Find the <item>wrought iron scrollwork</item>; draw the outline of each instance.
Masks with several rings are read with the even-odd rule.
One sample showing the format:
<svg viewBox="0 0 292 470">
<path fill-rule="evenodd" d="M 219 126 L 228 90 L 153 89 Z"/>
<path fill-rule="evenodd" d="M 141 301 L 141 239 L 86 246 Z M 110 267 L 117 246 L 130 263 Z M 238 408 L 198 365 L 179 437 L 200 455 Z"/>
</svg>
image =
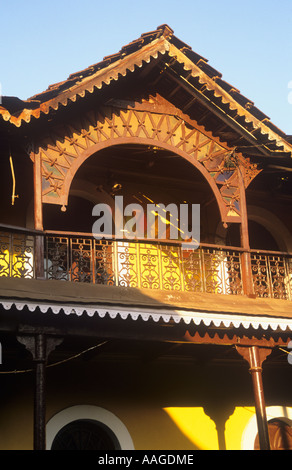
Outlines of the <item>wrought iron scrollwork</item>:
<svg viewBox="0 0 292 470">
<path fill-rule="evenodd" d="M 34 236 L 20 233 L 16 233 L 0 232 L 0 276 L 22 278 L 34 278 Z"/>
<path fill-rule="evenodd" d="M 94 240 L 94 249 L 95 281 L 96 284 L 102 284 L 114 286 L 116 282 L 113 264 L 114 254 L 113 246 L 114 248 L 113 242 L 106 240 L 99 240 L 101 241 Z"/>
<path fill-rule="evenodd" d="M 64 280 L 69 280 L 68 265 L 69 267 L 69 242 L 68 238 L 62 237 L 46 237 L 46 256 L 45 263 L 46 275 L 47 279 Z"/>
<path fill-rule="evenodd" d="M 291 262 L 291 258 L 286 256 L 271 254 L 252 253 L 251 258 L 253 282 L 255 293 L 257 297 L 281 299 L 284 300 L 291 300 L 292 275 Z"/>
<path fill-rule="evenodd" d="M 78 282 L 92 282 L 97 284 L 114 285 L 124 287 L 138 287 L 138 288 L 196 292 L 222 293 L 237 295 L 242 293 L 240 252 L 210 248 L 203 248 L 188 250 L 184 249 L 178 244 L 174 245 L 168 244 L 89 239 L 84 238 L 48 237 L 47 244 L 47 278 L 52 279 L 63 279 Z"/>
<path fill-rule="evenodd" d="M 114 286 L 171 291 L 201 292 L 231 295 L 243 295 L 243 288 L 241 258 L 242 250 L 205 246 L 195 249 L 187 249 L 179 244 L 132 241 L 100 240 L 89 237 L 46 235 L 44 251 L 45 258 L 44 263 L 46 278 L 51 279 L 84 283 L 93 283 Z M 262 252 L 250 252 L 251 270 L 254 292 L 257 297 L 292 300 L 292 255 Z M 0 235 L 0 277 L 31 278 L 35 277 L 35 237 L 31 234 L 2 231 Z"/>
</svg>

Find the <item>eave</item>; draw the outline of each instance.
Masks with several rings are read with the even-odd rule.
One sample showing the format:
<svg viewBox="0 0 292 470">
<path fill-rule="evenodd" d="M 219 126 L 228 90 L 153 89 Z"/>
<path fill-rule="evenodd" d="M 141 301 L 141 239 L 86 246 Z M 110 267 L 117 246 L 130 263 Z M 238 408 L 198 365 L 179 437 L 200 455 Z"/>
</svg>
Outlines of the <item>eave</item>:
<svg viewBox="0 0 292 470">
<path fill-rule="evenodd" d="M 173 291 L 171 295 L 148 289 L 122 288 L 98 285 L 59 282 L 54 280 L 50 281 L 2 278 L 0 292 L 0 303 L 5 310 L 9 311 L 13 308 L 21 312 L 27 309 L 41 319 L 38 315 L 55 314 L 66 314 L 64 316 L 101 318 L 151 321 L 167 324 L 173 322 L 177 324 L 182 323 L 187 324 L 202 325 L 206 327 L 263 330 L 268 330 L 272 332 L 290 332 L 292 328 L 292 319 L 290 301 L 262 298 L 253 299 L 248 297 L 213 294 L 178 292 Z M 25 311 L 22 319 L 25 321 Z M 20 312 L 20 321 L 22 316 Z"/>
<path fill-rule="evenodd" d="M 221 313 L 192 310 L 191 311 L 180 309 L 163 309 L 147 308 L 100 305 L 65 304 L 61 304 L 50 302 L 49 303 L 38 301 L 21 301 L 13 299 L 1 300 L 2 307 L 8 311 L 14 308 L 20 312 L 27 308 L 30 312 L 34 312 L 41 315 L 51 313 L 55 315 L 63 313 L 67 316 L 71 315 L 77 317 L 86 316 L 91 317 L 115 319 L 119 318 L 123 320 L 131 319 L 135 321 L 140 319 L 145 322 L 154 321 L 155 323 L 162 322 L 167 324 L 173 322 L 177 324 L 182 322 L 188 325 L 192 323 L 197 326 L 202 325 L 206 327 L 227 328 L 251 330 L 249 329 L 260 330 L 258 329 L 280 332 L 288 332 L 292 331 L 292 319 L 255 315 L 241 315 Z M 25 321 L 24 315 L 23 321 Z"/>
</svg>

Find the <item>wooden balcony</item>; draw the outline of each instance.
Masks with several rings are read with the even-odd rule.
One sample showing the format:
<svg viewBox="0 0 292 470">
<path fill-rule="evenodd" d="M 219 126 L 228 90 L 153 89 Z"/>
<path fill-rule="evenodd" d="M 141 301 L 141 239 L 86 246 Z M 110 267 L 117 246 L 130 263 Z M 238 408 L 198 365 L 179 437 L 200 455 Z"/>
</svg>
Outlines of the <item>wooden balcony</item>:
<svg viewBox="0 0 292 470">
<path fill-rule="evenodd" d="M 38 278 L 71 282 L 88 283 L 144 289 L 156 289 L 167 292 L 172 291 L 199 292 L 230 295 L 250 295 L 256 297 L 292 300 L 292 255 L 288 253 L 260 251 L 261 250 L 245 252 L 242 248 L 200 244 L 199 249 L 186 249 L 185 245 L 177 242 L 136 240 L 96 239 L 88 234 L 38 232 L 5 227 L 0 232 L 0 276 L 31 279 Z M 252 292 L 247 292 L 246 279 L 251 280 Z"/>
</svg>

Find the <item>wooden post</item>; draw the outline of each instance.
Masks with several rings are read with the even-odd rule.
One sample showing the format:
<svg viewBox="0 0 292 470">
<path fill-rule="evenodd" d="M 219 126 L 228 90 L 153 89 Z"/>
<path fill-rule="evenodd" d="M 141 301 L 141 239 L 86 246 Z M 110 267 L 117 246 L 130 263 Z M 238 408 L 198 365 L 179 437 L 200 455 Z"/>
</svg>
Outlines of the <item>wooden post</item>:
<svg viewBox="0 0 292 470">
<path fill-rule="evenodd" d="M 34 405 L 34 450 L 46 450 L 46 435 L 45 431 L 46 417 L 45 384 L 45 380 L 46 376 L 45 370 L 46 364 L 46 345 L 45 339 L 43 334 L 38 334 L 35 338 L 35 382 Z"/>
<path fill-rule="evenodd" d="M 250 246 L 248 226 L 248 219 L 247 210 L 245 189 L 244 182 L 240 167 L 238 167 L 238 174 L 240 193 L 241 222 L 240 227 L 241 246 L 245 249 L 244 250 L 241 256 L 242 276 L 243 290 L 245 295 L 249 296 L 253 296 L 254 292 L 252 278 L 252 273 L 250 253 Z"/>
<path fill-rule="evenodd" d="M 43 231 L 43 224 L 42 201 L 42 185 L 41 162 L 41 156 L 38 152 L 38 154 L 34 154 L 34 227 L 36 230 Z M 44 235 L 35 235 L 35 275 L 37 279 L 44 279 Z"/>
<path fill-rule="evenodd" d="M 257 346 L 246 347 L 242 346 L 237 346 L 236 348 L 240 355 L 249 363 L 250 367 L 249 371 L 250 371 L 252 379 L 254 396 L 256 413 L 260 448 L 262 450 L 270 450 L 270 445 L 267 419 L 266 415 L 264 394 L 262 378 L 262 363 L 271 352 L 273 350 L 269 348 L 260 348 Z"/>
<path fill-rule="evenodd" d="M 44 279 L 45 277 L 44 262 L 44 236 L 42 235 L 36 235 L 35 238 L 35 249 L 34 247 L 35 253 L 35 275 L 36 279 Z"/>
<path fill-rule="evenodd" d="M 17 337 L 18 341 L 26 346 L 26 347 L 32 354 L 35 367 L 34 401 L 34 450 L 46 450 L 46 402 L 45 398 L 46 366 L 47 360 L 50 353 L 56 346 L 62 342 L 61 338 L 47 336 L 42 332 L 37 332 L 33 335 L 25 335 Z"/>
<path fill-rule="evenodd" d="M 38 154 L 34 154 L 34 159 L 33 157 L 34 163 L 34 221 L 35 229 L 42 231 L 43 229 L 42 203 L 42 185 L 41 162 L 41 157 L 40 153 L 36 153 Z"/>
</svg>

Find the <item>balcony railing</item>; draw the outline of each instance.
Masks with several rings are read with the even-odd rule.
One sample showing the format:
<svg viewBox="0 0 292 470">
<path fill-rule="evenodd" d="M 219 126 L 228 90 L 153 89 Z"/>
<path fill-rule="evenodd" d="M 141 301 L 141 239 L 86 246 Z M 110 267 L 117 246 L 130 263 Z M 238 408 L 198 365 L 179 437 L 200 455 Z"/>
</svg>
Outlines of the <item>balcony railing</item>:
<svg viewBox="0 0 292 470">
<path fill-rule="evenodd" d="M 130 287 L 166 290 L 170 290 L 237 294 L 242 292 L 240 268 L 240 254 L 230 250 L 217 250 L 207 247 L 194 250 L 185 250 L 178 244 L 169 244 L 165 243 L 100 240 L 78 237 L 46 236 L 45 252 L 46 278 L 55 279 Z"/>
<path fill-rule="evenodd" d="M 50 233 L 46 232 L 40 234 L 35 232 L 11 230 L 2 230 L 0 234 L 0 276 L 35 279 L 40 271 L 44 279 L 77 282 L 82 282 L 124 287 L 131 287 L 169 291 L 201 292 L 232 295 L 244 295 L 245 291 L 246 263 L 243 263 L 243 257 L 246 253 L 240 248 L 226 247 L 215 245 L 202 245 L 197 249 L 187 249 L 179 243 L 169 242 L 96 239 L 88 234 Z M 292 255 L 287 253 L 256 251 L 249 251 L 248 255 L 250 274 L 252 281 L 253 294 L 258 297 L 292 300 Z"/>
<path fill-rule="evenodd" d="M 20 278 L 35 278 L 35 236 L 28 231 L 16 230 L 10 231 L 0 231 L 0 276 Z"/>
</svg>

